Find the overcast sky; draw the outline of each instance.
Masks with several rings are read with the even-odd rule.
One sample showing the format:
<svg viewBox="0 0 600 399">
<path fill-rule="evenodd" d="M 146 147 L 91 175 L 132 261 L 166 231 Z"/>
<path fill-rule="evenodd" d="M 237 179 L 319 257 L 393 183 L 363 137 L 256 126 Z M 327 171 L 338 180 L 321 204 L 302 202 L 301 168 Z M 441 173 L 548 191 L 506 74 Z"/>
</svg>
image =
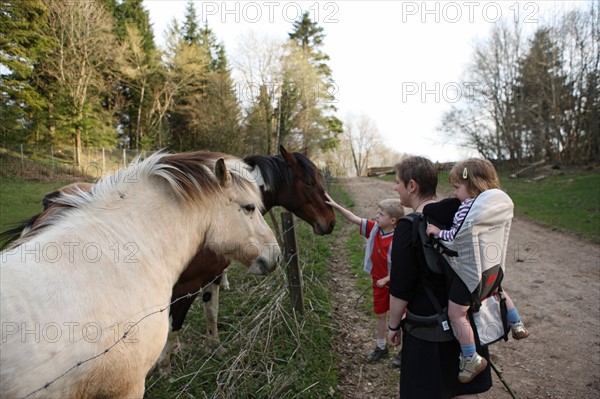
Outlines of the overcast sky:
<svg viewBox="0 0 600 399">
<path fill-rule="evenodd" d="M 234 58 L 238 41 L 249 32 L 285 39 L 292 28 L 292 24 L 305 10 L 311 12 L 311 18 L 324 28 L 325 38 L 324 52 L 330 56 L 330 65 L 336 85 L 338 115 L 342 120 L 349 114 L 363 113 L 373 120 L 387 146 L 401 153 L 424 155 L 438 161 L 452 161 L 474 154 L 445 139 L 436 130 L 445 111 L 460 98 L 468 94 L 461 86 L 463 73 L 470 60 L 474 43 L 485 38 L 493 25 L 503 18 L 521 22 L 526 29 L 533 29 L 546 19 L 551 11 L 566 10 L 583 5 L 586 1 L 320 1 L 194 1 L 201 21 L 206 21 L 225 46 L 230 58 Z M 169 22 L 174 18 L 182 21 L 187 0 L 145 0 L 159 45 L 164 42 L 164 32 Z"/>
</svg>

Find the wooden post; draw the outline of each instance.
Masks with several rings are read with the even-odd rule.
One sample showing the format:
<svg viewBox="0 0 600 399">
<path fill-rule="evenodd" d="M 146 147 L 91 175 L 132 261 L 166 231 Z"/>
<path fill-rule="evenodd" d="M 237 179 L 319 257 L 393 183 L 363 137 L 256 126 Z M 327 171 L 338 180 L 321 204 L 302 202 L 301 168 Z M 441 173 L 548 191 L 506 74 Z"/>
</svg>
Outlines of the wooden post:
<svg viewBox="0 0 600 399">
<path fill-rule="evenodd" d="M 289 212 L 281 212 L 284 247 L 284 260 L 286 265 L 292 310 L 303 314 L 304 306 L 303 301 L 302 278 L 298 260 L 297 245 L 293 219 L 293 215 Z"/>
</svg>

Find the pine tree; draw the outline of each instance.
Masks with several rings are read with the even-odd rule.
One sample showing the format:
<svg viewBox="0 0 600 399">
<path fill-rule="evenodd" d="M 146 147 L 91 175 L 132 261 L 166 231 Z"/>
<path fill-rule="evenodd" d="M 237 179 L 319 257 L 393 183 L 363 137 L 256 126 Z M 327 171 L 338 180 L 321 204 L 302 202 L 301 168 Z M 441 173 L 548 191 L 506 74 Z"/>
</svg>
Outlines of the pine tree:
<svg viewBox="0 0 600 399">
<path fill-rule="evenodd" d="M 24 1 L 0 2 L 0 64 L 4 70 L 0 75 L 0 122 L 2 139 L 7 144 L 26 141 L 31 138 L 36 139 L 35 133 L 38 127 L 33 118 L 34 113 L 39 111 L 47 106 L 43 98 L 36 89 L 32 81 L 34 70 L 36 63 L 48 50 L 51 46 L 51 42 L 44 34 L 46 9 L 38 0 Z"/>
<path fill-rule="evenodd" d="M 121 44 L 121 53 L 118 62 L 120 75 L 120 79 L 114 83 L 113 94 L 125 100 L 122 109 L 113 110 L 116 114 L 119 126 L 119 131 L 126 135 L 120 139 L 132 148 L 154 148 L 158 147 L 150 134 L 151 126 L 149 115 L 151 111 L 153 102 L 149 94 L 154 91 L 153 86 L 159 84 L 160 54 L 155 44 L 148 11 L 144 8 L 142 0 L 124 0 L 114 7 L 115 32 Z M 104 0 L 113 2 L 116 0 Z"/>
<path fill-rule="evenodd" d="M 178 81 L 186 81 L 180 88 L 174 102 L 174 110 L 170 119 L 170 128 L 176 141 L 175 145 L 180 150 L 204 149 L 231 152 L 239 152 L 240 134 L 240 110 L 235 93 L 224 46 L 218 42 L 216 36 L 206 23 L 201 28 L 193 2 L 188 2 L 180 35 L 171 48 L 172 60 L 182 68 L 172 70 Z"/>
<path fill-rule="evenodd" d="M 325 36 L 323 28 L 318 26 L 317 23 L 312 21 L 308 12 L 304 12 L 300 20 L 293 22 L 293 31 L 289 34 L 289 38 L 296 43 L 297 46 L 302 49 L 302 53 L 309 63 L 318 70 L 320 76 L 326 78 L 330 78 L 332 74 L 331 70 L 326 63 L 330 58 L 328 55 L 322 52 L 321 48 L 324 44 L 324 40 Z"/>
<path fill-rule="evenodd" d="M 310 19 L 309 13 L 305 12 L 300 19 L 293 24 L 293 30 L 289 35 L 288 53 L 284 61 L 284 69 L 281 94 L 277 107 L 276 113 L 278 117 L 278 137 L 280 142 L 292 147 L 306 147 L 310 150 L 318 148 L 325 150 L 332 149 L 337 145 L 338 137 L 342 130 L 342 123 L 335 115 L 334 83 L 331 70 L 327 64 L 330 57 L 321 50 L 324 42 L 324 36 L 323 29 Z"/>
<path fill-rule="evenodd" d="M 196 10 L 194 4 L 192 0 L 187 3 L 185 11 L 183 24 L 182 29 L 182 36 L 184 41 L 189 45 L 200 44 L 201 35 L 200 28 L 198 22 L 198 18 Z"/>
</svg>

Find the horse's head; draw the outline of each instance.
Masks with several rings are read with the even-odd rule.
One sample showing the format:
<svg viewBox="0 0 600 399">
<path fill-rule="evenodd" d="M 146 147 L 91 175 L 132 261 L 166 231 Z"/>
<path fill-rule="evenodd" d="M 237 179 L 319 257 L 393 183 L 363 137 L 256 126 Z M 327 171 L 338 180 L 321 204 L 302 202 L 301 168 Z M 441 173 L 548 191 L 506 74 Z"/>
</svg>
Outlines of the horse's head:
<svg viewBox="0 0 600 399">
<path fill-rule="evenodd" d="M 264 219 L 261 212 L 263 205 L 260 191 L 254 180 L 250 178 L 249 167 L 240 159 L 232 158 L 226 163 L 225 158 L 219 158 L 215 164 L 215 174 L 224 195 L 224 202 L 225 212 L 220 213 L 218 224 L 211 232 L 212 237 L 207 237 L 207 246 L 216 253 L 238 261 L 248 267 L 251 274 L 264 275 L 274 271 L 280 259 L 280 249 L 272 231 Z"/>
<path fill-rule="evenodd" d="M 326 204 L 325 189 L 323 186 L 323 180 L 318 169 L 311 160 L 304 155 L 296 152 L 292 153 L 288 152 L 283 146 L 280 146 L 280 152 L 286 166 L 291 172 L 293 176 L 293 189 L 290 196 L 283 206 L 311 225 L 315 234 L 323 235 L 332 233 L 335 224 L 335 214 L 332 207 Z"/>
</svg>

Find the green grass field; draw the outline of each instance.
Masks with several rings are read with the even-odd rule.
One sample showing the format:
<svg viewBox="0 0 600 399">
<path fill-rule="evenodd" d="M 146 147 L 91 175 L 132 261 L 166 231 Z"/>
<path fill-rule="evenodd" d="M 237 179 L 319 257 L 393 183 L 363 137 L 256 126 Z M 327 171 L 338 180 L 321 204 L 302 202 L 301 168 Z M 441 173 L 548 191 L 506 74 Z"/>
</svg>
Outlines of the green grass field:
<svg viewBox="0 0 600 399">
<path fill-rule="evenodd" d="M 69 181 L 51 182 L 33 182 L 20 179 L 4 179 L 0 179 L 0 232 L 4 231 L 22 222 L 27 220 L 42 210 L 42 200 L 45 194 L 70 183 Z"/>
<path fill-rule="evenodd" d="M 593 242 L 600 243 L 600 175 L 596 172 L 568 172 L 538 181 L 532 181 L 528 179 L 512 179 L 502 176 L 501 181 L 502 187 L 511 197 L 515 204 L 516 215 L 528 217 L 550 227 L 575 233 Z"/>
</svg>

